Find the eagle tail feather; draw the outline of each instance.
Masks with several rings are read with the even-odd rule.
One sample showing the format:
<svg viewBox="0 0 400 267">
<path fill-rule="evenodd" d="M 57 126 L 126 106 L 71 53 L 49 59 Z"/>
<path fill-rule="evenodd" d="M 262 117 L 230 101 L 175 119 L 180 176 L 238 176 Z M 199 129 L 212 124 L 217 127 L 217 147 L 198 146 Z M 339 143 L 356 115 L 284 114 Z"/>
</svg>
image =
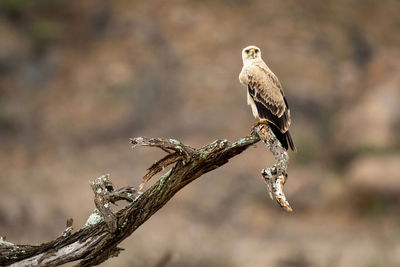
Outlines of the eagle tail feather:
<svg viewBox="0 0 400 267">
<path fill-rule="evenodd" d="M 285 133 L 286 137 L 286 138 L 290 147 L 293 152 L 297 152 L 297 149 L 295 145 L 294 144 L 293 140 L 289 131 L 288 131 Z"/>
<path fill-rule="evenodd" d="M 269 124 L 269 127 L 270 125 L 272 131 L 275 135 L 283 147 L 287 150 L 290 148 L 288 147 L 290 147 L 292 151 L 296 152 L 297 150 L 295 146 L 289 131 L 283 133 L 273 124 Z"/>
</svg>

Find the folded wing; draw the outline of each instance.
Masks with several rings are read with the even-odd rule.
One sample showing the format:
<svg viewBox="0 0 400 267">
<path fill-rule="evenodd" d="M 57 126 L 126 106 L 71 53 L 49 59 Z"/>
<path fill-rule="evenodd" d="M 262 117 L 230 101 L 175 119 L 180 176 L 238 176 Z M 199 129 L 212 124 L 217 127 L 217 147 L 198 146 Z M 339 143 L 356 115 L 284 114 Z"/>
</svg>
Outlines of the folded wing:
<svg viewBox="0 0 400 267">
<path fill-rule="evenodd" d="M 269 71 L 258 66 L 252 66 L 253 69 L 248 71 L 248 92 L 255 104 L 257 109 L 258 115 L 261 120 L 265 120 L 269 122 L 273 125 L 272 129 L 274 133 L 287 150 L 289 145 L 295 152 L 295 147 L 288 131 L 291 121 L 289 107 L 278 79 L 271 73 Z"/>
</svg>

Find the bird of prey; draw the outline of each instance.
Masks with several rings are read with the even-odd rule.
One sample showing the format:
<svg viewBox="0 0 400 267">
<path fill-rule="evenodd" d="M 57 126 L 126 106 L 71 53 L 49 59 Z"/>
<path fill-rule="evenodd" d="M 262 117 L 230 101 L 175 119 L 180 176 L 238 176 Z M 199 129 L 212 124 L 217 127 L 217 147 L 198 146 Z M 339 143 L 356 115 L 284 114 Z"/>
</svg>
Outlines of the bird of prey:
<svg viewBox="0 0 400 267">
<path fill-rule="evenodd" d="M 282 145 L 287 151 L 289 147 L 294 151 L 297 151 L 289 131 L 289 127 L 291 123 L 290 110 L 281 85 L 278 79 L 272 71 L 268 67 L 261 57 L 261 50 L 255 46 L 248 46 L 242 50 L 243 67 L 239 77 L 240 82 L 247 87 L 247 102 L 251 107 L 254 117 L 261 121 L 255 124 L 263 123 L 268 125 Z"/>
</svg>

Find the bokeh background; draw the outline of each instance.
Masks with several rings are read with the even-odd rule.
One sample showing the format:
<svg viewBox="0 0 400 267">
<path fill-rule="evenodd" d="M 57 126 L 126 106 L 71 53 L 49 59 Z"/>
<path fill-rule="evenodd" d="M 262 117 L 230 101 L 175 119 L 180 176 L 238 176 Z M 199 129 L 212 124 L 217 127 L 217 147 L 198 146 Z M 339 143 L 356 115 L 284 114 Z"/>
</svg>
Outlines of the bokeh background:
<svg viewBox="0 0 400 267">
<path fill-rule="evenodd" d="M 162 209 L 121 245 L 126 249 L 119 257 L 107 261 L 103 266 L 196 266 L 357 267 L 400 266 L 400 216 L 399 212 L 400 174 L 400 1 L 349 0 L 321 1 L 210 0 L 134 1 L 0 0 L 0 235 L 15 243 L 41 243 L 55 238 L 64 230 L 66 219 L 73 216 L 75 229 L 81 228 L 94 207 L 89 181 L 109 172 L 115 186 L 138 185 L 147 168 L 163 154 L 155 149 L 130 149 L 128 137 L 143 136 L 176 138 L 191 146 L 199 147 L 218 139 L 234 140 L 248 134 L 254 119 L 246 102 L 246 92 L 237 79 L 242 66 L 241 49 L 251 43 L 262 49 L 264 59 L 281 80 L 291 107 L 293 120 L 291 131 L 299 153 L 292 153 L 286 190 L 295 212 L 287 214 L 270 200 L 259 171 L 274 161 L 261 143 L 236 157 L 227 165 L 200 178 L 181 191 Z"/>
</svg>

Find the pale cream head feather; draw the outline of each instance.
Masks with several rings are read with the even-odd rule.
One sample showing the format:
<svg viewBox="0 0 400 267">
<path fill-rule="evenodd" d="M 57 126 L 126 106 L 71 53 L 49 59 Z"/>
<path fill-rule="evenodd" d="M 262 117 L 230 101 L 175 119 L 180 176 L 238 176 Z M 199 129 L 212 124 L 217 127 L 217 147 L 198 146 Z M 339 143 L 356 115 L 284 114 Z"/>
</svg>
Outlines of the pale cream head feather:
<svg viewBox="0 0 400 267">
<path fill-rule="evenodd" d="M 258 60 L 261 59 L 261 50 L 257 46 L 252 45 L 245 47 L 242 51 L 242 56 L 243 64 L 245 64 L 254 60 Z"/>
</svg>

